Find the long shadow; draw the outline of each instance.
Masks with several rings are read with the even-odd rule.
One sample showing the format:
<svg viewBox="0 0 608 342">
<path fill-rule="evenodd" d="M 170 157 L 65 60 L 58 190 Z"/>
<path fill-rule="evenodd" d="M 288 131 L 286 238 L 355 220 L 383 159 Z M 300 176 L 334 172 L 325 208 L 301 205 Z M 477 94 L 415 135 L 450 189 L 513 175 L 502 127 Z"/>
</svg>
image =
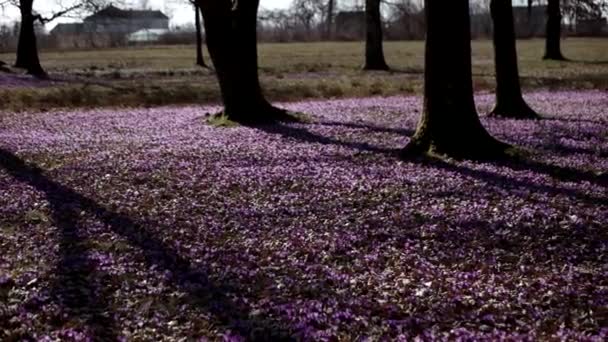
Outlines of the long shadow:
<svg viewBox="0 0 608 342">
<path fill-rule="evenodd" d="M 604 158 L 608 157 L 608 150 L 602 149 L 597 149 L 595 150 L 590 148 L 578 147 L 567 146 L 559 143 L 557 143 L 550 145 L 543 145 L 539 146 L 539 149 L 545 150 L 562 155 L 572 155 L 583 154 L 591 156 L 598 156 Z"/>
<path fill-rule="evenodd" d="M 104 274 L 96 270 L 92 260 L 87 257 L 86 239 L 79 230 L 80 212 L 77 203 L 69 201 L 54 183 L 46 181 L 42 176 L 40 170 L 26 166 L 21 160 L 8 152 L 0 149 L 0 165 L 6 169 L 15 179 L 26 182 L 44 192 L 50 205 L 50 213 L 52 221 L 59 230 L 59 249 L 60 259 L 56 267 L 57 277 L 53 282 L 49 291 L 51 300 L 55 301 L 66 310 L 68 315 L 67 320 L 82 320 L 95 340 L 113 341 L 117 339 L 115 322 L 110 308 L 107 289 L 96 285 L 92 280 L 105 278 Z M 37 306 L 35 302 L 29 302 L 28 306 Z M 104 283 L 100 281 L 96 284 Z"/>
<path fill-rule="evenodd" d="M 569 59 L 565 61 L 567 62 L 579 64 L 592 65 L 608 65 L 608 60 L 591 61 L 585 60 L 575 60 Z"/>
<path fill-rule="evenodd" d="M 551 164 L 547 164 L 528 159 L 515 159 L 511 160 L 504 160 L 494 161 L 493 164 L 498 166 L 507 167 L 514 170 L 521 171 L 530 171 L 547 175 L 556 179 L 563 181 L 575 182 L 584 181 L 604 187 L 608 187 L 608 173 L 601 173 L 597 174 L 591 171 L 584 171 L 573 168 L 560 166 Z"/>
<path fill-rule="evenodd" d="M 559 195 L 564 195 L 575 198 L 587 203 L 597 205 L 608 205 L 608 197 L 601 197 L 593 196 L 577 190 L 544 185 L 518 179 L 483 170 L 479 170 L 473 169 L 459 165 L 449 163 L 438 159 L 420 159 L 419 161 L 423 164 L 440 169 L 458 173 L 462 175 L 477 179 L 483 180 L 487 183 L 499 186 L 506 189 L 517 187 L 521 187 L 554 196 Z M 550 167 L 541 163 L 527 165 L 535 165 L 538 168 Z M 531 170 L 523 165 L 519 170 Z M 579 173 L 570 174 L 570 177 L 576 177 Z M 518 165 L 507 162 L 505 165 Z M 498 162 L 499 165 L 505 162 Z"/>
<path fill-rule="evenodd" d="M 371 152 L 398 157 L 399 149 L 384 148 L 372 145 L 367 143 L 351 142 L 344 141 L 328 137 L 313 133 L 303 128 L 295 127 L 278 123 L 276 124 L 262 125 L 250 125 L 248 126 L 267 133 L 280 135 L 288 139 L 293 139 L 301 142 L 326 145 L 333 145 L 345 147 L 363 152 Z"/>
<path fill-rule="evenodd" d="M 68 202 L 64 202 L 60 194 L 50 191 L 49 184 L 37 183 L 45 193 L 50 205 L 52 221 L 56 224 L 60 231 L 60 240 L 59 244 L 60 260 L 57 266 L 58 279 L 51 286 L 51 298 L 56 298 L 59 304 L 66 309 L 71 318 L 82 319 L 90 330 L 94 340 L 101 340 L 112 341 L 117 339 L 116 333 L 117 331 L 109 303 L 110 290 L 98 284 L 104 284 L 102 280 L 106 275 L 96 270 L 92 260 L 87 257 L 87 249 L 84 243 L 85 238 L 79 230 L 79 209 Z M 3 155 L 0 159 L 4 160 Z"/>
<path fill-rule="evenodd" d="M 565 195 L 576 198 L 587 203 L 608 205 L 608 197 L 598 197 L 589 195 L 583 192 L 571 189 L 543 185 L 517 179 L 482 170 L 477 170 L 445 162 L 438 159 L 427 158 L 411 159 L 411 161 L 419 162 L 431 166 L 459 173 L 463 175 L 476 178 L 504 187 L 518 186 L 553 195 Z M 317 143 L 325 145 L 337 145 L 365 152 L 378 153 L 397 158 L 400 150 L 379 147 L 366 143 L 347 142 L 313 133 L 305 129 L 282 124 L 258 125 L 250 126 L 268 133 L 278 134 L 284 137 L 308 143 Z M 529 160 L 514 159 L 505 161 L 494 161 L 494 165 L 507 167 L 517 170 L 526 170 L 546 174 L 552 177 L 567 181 L 578 181 L 582 180 L 603 186 L 608 186 L 608 174 L 597 175 L 591 172 L 581 171 L 576 169 L 556 166 Z"/>
<path fill-rule="evenodd" d="M 548 175 L 554 178 L 566 181 L 586 181 L 601 186 L 608 187 L 608 174 L 599 174 L 589 171 L 582 171 L 577 169 L 542 163 L 527 159 L 519 159 L 515 160 L 502 160 L 493 162 L 499 166 L 508 167 L 515 170 L 527 170 Z M 330 121 L 326 122 L 320 121 L 314 123 L 327 126 L 339 126 L 351 128 L 362 129 L 374 132 L 389 133 L 405 136 L 411 136 L 414 132 L 411 130 L 377 126 L 373 125 L 355 123 Z M 554 152 L 564 152 L 572 154 L 586 154 L 595 155 L 599 153 L 600 157 L 608 152 L 601 150 L 597 151 L 581 148 L 576 148 L 560 145 L 558 146 L 542 146 L 542 148 L 550 150 Z M 374 151 L 368 144 L 366 150 Z M 299 135 L 295 134 L 292 137 Z"/>
<path fill-rule="evenodd" d="M 277 326 L 277 322 L 271 322 L 262 318 L 249 318 L 249 308 L 237 303 L 228 297 L 229 286 L 215 283 L 208 279 L 206 270 L 194 267 L 173 248 L 151 234 L 141 225 L 123 214 L 112 212 L 89 198 L 46 177 L 41 169 L 34 165 L 30 165 L 9 151 L 0 148 L 0 165 L 15 179 L 28 184 L 45 193 L 54 211 L 61 212 L 65 203 L 93 215 L 114 232 L 127 240 L 129 244 L 140 249 L 143 253 L 147 264 L 169 272 L 167 280 L 185 292 L 192 305 L 211 313 L 218 323 L 250 340 L 268 341 L 293 340 L 288 330 Z M 65 268 L 64 278 L 76 281 L 86 275 L 88 265 L 83 261 L 74 258 L 79 251 L 76 228 L 73 215 L 75 211 L 68 214 L 56 214 L 57 223 L 64 229 L 63 247 L 69 251 L 60 266 Z M 77 305 L 70 297 L 65 297 L 65 305 Z M 91 305 L 96 303 L 86 303 Z"/>
<path fill-rule="evenodd" d="M 385 127 L 368 124 L 354 123 L 350 122 L 328 121 L 319 121 L 313 123 L 317 125 L 328 126 L 344 127 L 357 129 L 361 129 L 373 132 L 382 133 L 388 133 L 406 136 L 413 135 L 414 131 L 409 129 L 393 128 L 389 127 Z"/>
<path fill-rule="evenodd" d="M 597 120 L 587 119 L 578 118 L 566 117 L 567 118 L 555 116 L 544 114 L 543 113 L 542 118 L 545 121 L 554 121 L 573 122 L 588 123 L 599 124 L 608 125 L 608 121 Z"/>
</svg>

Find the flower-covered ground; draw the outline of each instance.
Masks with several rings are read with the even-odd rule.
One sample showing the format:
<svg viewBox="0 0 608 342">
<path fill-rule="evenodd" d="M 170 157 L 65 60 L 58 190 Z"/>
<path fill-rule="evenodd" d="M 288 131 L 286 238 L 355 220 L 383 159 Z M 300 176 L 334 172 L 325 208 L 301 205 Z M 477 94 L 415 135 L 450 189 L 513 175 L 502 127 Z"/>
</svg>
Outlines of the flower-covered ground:
<svg viewBox="0 0 608 342">
<path fill-rule="evenodd" d="M 215 127 L 205 124 L 205 114 L 218 108 L 168 107 L 149 109 L 0 114 L 0 340 L 206 340 L 367 340 L 421 339 L 606 340 L 608 334 L 608 94 L 604 92 L 566 92 L 532 92 L 526 99 L 548 118 L 541 121 L 519 121 L 482 118 L 485 126 L 497 137 L 530 150 L 528 161 L 488 163 L 444 160 L 400 161 L 395 154 L 415 128 L 421 105 L 418 97 L 371 98 L 284 104 L 287 108 L 309 114 L 310 123 L 255 127 Z M 492 95 L 481 95 L 477 98 L 481 113 L 492 107 Z"/>
</svg>

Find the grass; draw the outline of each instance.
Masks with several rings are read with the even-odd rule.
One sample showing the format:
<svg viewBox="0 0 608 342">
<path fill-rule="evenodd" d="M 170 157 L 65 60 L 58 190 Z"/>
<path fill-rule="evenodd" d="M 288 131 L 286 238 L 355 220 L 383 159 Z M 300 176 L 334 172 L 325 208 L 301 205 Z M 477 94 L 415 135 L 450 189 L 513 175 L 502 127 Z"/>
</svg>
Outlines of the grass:
<svg viewBox="0 0 608 342">
<path fill-rule="evenodd" d="M 70 107 L 132 106 L 156 106 L 169 104 L 216 103 L 220 100 L 218 87 L 212 71 L 194 67 L 194 50 L 192 46 L 161 46 L 98 50 L 46 51 L 41 54 L 44 67 L 56 78 L 65 80 L 43 87 L 16 87 L 0 89 L 0 110 L 19 110 Z M 359 42 L 261 44 L 259 50 L 261 79 L 267 95 L 271 100 L 288 101 L 313 98 L 332 98 L 421 93 L 422 87 L 424 42 L 387 42 L 385 46 L 387 62 L 394 69 L 389 72 L 364 72 L 360 70 L 363 60 L 363 44 Z M 563 53 L 573 61 L 567 62 L 541 61 L 544 40 L 527 40 L 518 42 L 522 83 L 525 88 L 576 89 L 608 89 L 608 39 L 569 38 L 563 41 Z M 494 86 L 493 55 L 491 41 L 474 41 L 472 45 L 474 82 L 476 90 L 492 90 Z M 9 62 L 14 58 L 14 54 L 0 53 L 0 59 Z"/>
</svg>

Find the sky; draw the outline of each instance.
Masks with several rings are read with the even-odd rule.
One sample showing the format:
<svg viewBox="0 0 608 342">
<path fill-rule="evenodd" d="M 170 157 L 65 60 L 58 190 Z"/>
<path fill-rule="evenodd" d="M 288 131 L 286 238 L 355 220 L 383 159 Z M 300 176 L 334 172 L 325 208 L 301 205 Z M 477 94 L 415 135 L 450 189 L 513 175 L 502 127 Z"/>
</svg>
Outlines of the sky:
<svg viewBox="0 0 608 342">
<path fill-rule="evenodd" d="M 182 6 L 182 3 L 187 3 L 187 0 L 145 0 L 142 2 L 147 2 L 149 8 L 154 9 L 161 10 L 171 18 L 170 26 L 174 27 L 193 22 L 193 14 L 190 6 L 186 4 Z M 34 0 L 34 9 L 43 14 L 50 14 L 54 9 L 58 8 L 58 4 L 62 2 L 66 4 L 70 2 L 69 0 Z M 0 10 L 0 23 L 4 23 L 11 22 L 18 19 L 19 14 L 17 9 L 10 6 Z M 292 0 L 260 0 L 260 8 L 272 9 L 288 7 Z M 51 29 L 55 25 L 60 22 L 68 22 L 78 20 L 69 18 L 61 18 L 47 25 L 47 29 Z M 141 6 L 142 0 L 123 0 L 131 5 L 123 6 L 135 8 Z"/>
<path fill-rule="evenodd" d="M 171 18 L 170 23 L 171 27 L 182 26 L 193 22 L 193 15 L 191 7 L 186 4 L 188 0 L 116 0 L 128 3 L 124 7 L 141 8 L 141 3 L 147 3 L 149 8 L 154 9 L 161 10 Z M 78 0 L 34 0 L 34 8 L 43 15 L 52 13 L 53 9 L 57 9 L 58 4 L 62 3 L 67 4 Z M 260 8 L 270 9 L 287 8 L 291 4 L 292 0 L 260 0 Z M 9 6 L 4 9 L 0 8 L 0 23 L 5 23 L 14 21 L 18 19 L 18 9 Z M 63 22 L 77 21 L 79 19 L 67 18 L 61 18 L 47 25 L 47 29 L 50 29 L 58 23 Z M 524 5 L 527 0 L 513 0 L 513 5 Z M 339 4 L 342 0 L 337 0 Z"/>
</svg>

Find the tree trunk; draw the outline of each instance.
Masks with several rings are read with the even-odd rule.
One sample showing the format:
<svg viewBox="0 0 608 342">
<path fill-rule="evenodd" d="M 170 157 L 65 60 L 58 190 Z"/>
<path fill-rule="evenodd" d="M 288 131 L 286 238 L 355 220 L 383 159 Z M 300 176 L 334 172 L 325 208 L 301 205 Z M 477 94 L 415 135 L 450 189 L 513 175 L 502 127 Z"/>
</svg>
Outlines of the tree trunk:
<svg viewBox="0 0 608 342">
<path fill-rule="evenodd" d="M 366 42 L 365 61 L 364 70 L 388 70 L 389 68 L 386 63 L 383 51 L 383 38 L 381 17 L 380 10 L 380 0 L 366 0 Z"/>
<path fill-rule="evenodd" d="M 527 105 L 522 96 L 518 68 L 514 23 L 513 18 L 512 0 L 491 0 L 490 7 L 491 14 L 494 26 L 493 35 L 496 77 L 496 104 L 490 115 L 508 118 L 526 119 L 531 118 L 538 118 L 538 115 Z"/>
<path fill-rule="evenodd" d="M 402 151 L 402 157 L 429 154 L 442 154 L 457 158 L 495 158 L 503 155 L 509 146 L 492 138 L 482 125 L 476 111 L 473 95 L 471 56 L 469 4 L 468 0 L 425 0 L 427 28 L 425 59 L 425 88 L 423 112 L 416 131 L 410 142 Z"/>
<path fill-rule="evenodd" d="M 258 75 L 257 44 L 257 11 L 260 0 L 244 1 L 238 1 L 234 9 L 231 0 L 218 0 L 210 1 L 196 0 L 202 10 L 207 42 L 207 46 L 217 74 L 224 105 L 224 114 L 232 120 L 245 123 L 262 123 L 289 119 L 286 112 L 272 106 L 263 96 Z"/>
<path fill-rule="evenodd" d="M 326 34 L 325 32 L 326 37 L 324 37 L 328 40 L 332 39 L 333 34 L 333 26 L 334 6 L 335 8 L 334 3 L 335 0 L 328 0 L 327 10 L 326 27 Z"/>
<path fill-rule="evenodd" d="M 203 51 L 202 32 L 200 18 L 200 11 L 199 7 L 195 2 L 194 6 L 195 16 L 196 38 L 196 65 L 203 67 L 207 67 L 204 60 Z"/>
<path fill-rule="evenodd" d="M 543 59 L 556 60 L 565 60 L 565 59 L 561 51 L 561 18 L 562 20 L 560 5 L 560 0 L 548 0 L 547 7 L 546 41 L 545 54 Z"/>
<path fill-rule="evenodd" d="M 42 67 L 39 60 L 34 24 L 35 19 L 33 13 L 33 0 L 20 0 L 20 5 L 21 21 L 15 67 L 26 69 L 28 73 L 40 78 L 47 78 L 48 76 Z"/>
</svg>

